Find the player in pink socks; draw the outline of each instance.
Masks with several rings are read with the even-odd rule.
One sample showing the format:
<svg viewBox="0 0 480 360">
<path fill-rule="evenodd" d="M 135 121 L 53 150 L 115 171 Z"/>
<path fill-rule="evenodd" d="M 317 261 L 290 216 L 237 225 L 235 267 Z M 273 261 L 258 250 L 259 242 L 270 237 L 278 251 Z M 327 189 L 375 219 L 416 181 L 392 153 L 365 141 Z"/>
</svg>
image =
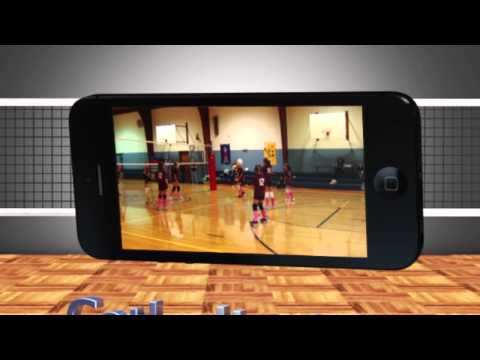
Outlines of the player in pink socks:
<svg viewBox="0 0 480 360">
<path fill-rule="evenodd" d="M 253 220 L 251 221 L 251 225 L 256 225 L 259 221 L 264 224 L 267 220 L 266 212 L 263 206 L 263 202 L 265 198 L 265 176 L 262 169 L 261 165 L 255 165 L 255 177 L 253 186 L 254 188 L 253 206 L 252 204 L 253 212 Z"/>
<path fill-rule="evenodd" d="M 285 188 L 285 195 L 286 199 L 285 202 L 287 203 L 291 203 L 295 201 L 292 188 L 293 174 L 291 168 L 288 163 L 285 163 L 283 169 L 283 176 Z"/>
<path fill-rule="evenodd" d="M 273 168 L 269 159 L 268 158 L 264 158 L 263 163 L 263 168 L 262 168 L 265 178 L 265 204 L 267 208 L 271 208 L 275 207 L 275 199 L 274 194 L 272 190 L 272 184 Z"/>
<path fill-rule="evenodd" d="M 168 183 L 167 174 L 164 168 L 164 164 L 163 160 L 161 160 L 158 167 L 159 167 L 157 175 L 157 180 L 159 188 L 159 190 L 157 202 L 157 210 L 164 209 L 166 209 L 167 203 L 167 195 Z"/>
<path fill-rule="evenodd" d="M 245 188 L 244 190 L 245 182 L 245 172 L 243 168 L 243 163 L 240 158 L 236 163 L 235 166 L 234 170 L 235 182 L 237 185 L 238 192 L 237 195 L 238 198 L 242 198 L 245 194 Z"/>
<path fill-rule="evenodd" d="M 173 183 L 173 186 L 171 192 L 171 196 L 172 198 L 176 198 L 178 200 L 183 200 L 180 190 L 179 176 L 179 172 L 178 163 L 176 162 L 175 161 L 171 169 L 171 179 Z"/>
</svg>

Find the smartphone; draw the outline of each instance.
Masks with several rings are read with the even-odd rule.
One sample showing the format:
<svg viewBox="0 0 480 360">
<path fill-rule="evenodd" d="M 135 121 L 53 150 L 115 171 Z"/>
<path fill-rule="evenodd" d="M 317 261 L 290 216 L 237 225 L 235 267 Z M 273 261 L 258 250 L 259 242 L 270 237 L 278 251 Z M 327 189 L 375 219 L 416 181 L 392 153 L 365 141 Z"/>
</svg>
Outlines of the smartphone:
<svg viewBox="0 0 480 360">
<path fill-rule="evenodd" d="M 414 100 L 405 94 L 393 92 L 352 92 L 344 93 L 149 94 L 94 95 L 79 99 L 70 111 L 70 130 L 77 227 L 80 245 L 88 255 L 102 259 L 149 260 L 167 262 L 240 264 L 287 266 L 398 269 L 406 267 L 416 260 L 422 250 L 423 234 L 420 114 Z"/>
</svg>

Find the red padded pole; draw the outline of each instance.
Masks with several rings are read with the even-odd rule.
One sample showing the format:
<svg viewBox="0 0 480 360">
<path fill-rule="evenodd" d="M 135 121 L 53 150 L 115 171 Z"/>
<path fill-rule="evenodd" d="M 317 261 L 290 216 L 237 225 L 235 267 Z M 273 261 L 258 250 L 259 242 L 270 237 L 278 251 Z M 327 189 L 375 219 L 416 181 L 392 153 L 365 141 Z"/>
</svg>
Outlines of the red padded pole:
<svg viewBox="0 0 480 360">
<path fill-rule="evenodd" d="M 216 167 L 215 156 L 213 151 L 211 151 L 208 158 L 208 165 L 210 184 L 210 189 L 211 191 L 215 191 L 217 190 L 216 173 Z"/>
</svg>

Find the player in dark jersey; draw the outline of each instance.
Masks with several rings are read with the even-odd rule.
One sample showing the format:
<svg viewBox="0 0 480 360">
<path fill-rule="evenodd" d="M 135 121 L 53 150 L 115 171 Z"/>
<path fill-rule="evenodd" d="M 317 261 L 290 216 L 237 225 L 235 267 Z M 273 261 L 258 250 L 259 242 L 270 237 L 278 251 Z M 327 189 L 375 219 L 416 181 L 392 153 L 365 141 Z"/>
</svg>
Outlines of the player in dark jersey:
<svg viewBox="0 0 480 360">
<path fill-rule="evenodd" d="M 265 204 L 267 208 L 273 208 L 275 205 L 275 198 L 274 194 L 272 190 L 272 184 L 273 168 L 271 163 L 269 159 L 264 157 L 262 170 L 263 170 L 265 177 Z"/>
<path fill-rule="evenodd" d="M 237 186 L 237 191 L 238 191 L 237 195 L 240 199 L 241 198 L 245 195 L 245 172 L 243 168 L 241 161 L 237 161 L 235 166 L 234 171 L 235 182 Z"/>
<path fill-rule="evenodd" d="M 168 183 L 167 174 L 164 167 L 164 162 L 162 161 L 164 160 L 160 161 L 158 167 L 158 171 L 156 175 L 159 190 L 157 202 L 157 210 L 164 209 L 166 208 L 167 202 L 167 195 L 166 195 L 168 187 Z"/>
<path fill-rule="evenodd" d="M 177 200 L 183 200 L 182 196 L 180 192 L 179 173 L 179 169 L 177 161 L 176 163 L 175 161 L 171 169 L 171 180 L 173 184 L 172 190 L 171 191 L 171 195 L 172 197 L 176 197 Z"/>
<path fill-rule="evenodd" d="M 292 188 L 293 174 L 293 173 L 289 164 L 288 163 L 284 163 L 283 172 L 283 179 L 285 187 L 285 192 L 286 200 L 287 204 L 295 201 Z"/>
<path fill-rule="evenodd" d="M 255 165 L 255 177 L 253 185 L 254 189 L 253 203 L 252 207 L 253 211 L 253 219 L 251 222 L 252 226 L 258 224 L 259 217 L 262 223 L 265 223 L 267 220 L 266 211 L 263 206 L 263 202 L 265 199 L 265 193 L 266 185 L 265 187 L 266 179 L 264 173 L 260 165 Z"/>
</svg>

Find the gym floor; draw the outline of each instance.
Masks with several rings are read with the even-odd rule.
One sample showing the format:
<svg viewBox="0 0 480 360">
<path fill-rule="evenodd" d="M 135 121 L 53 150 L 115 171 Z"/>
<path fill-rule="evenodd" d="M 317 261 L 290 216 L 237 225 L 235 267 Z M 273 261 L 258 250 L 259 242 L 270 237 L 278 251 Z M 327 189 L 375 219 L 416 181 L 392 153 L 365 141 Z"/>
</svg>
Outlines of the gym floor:
<svg viewBox="0 0 480 360">
<path fill-rule="evenodd" d="M 13 255 L 0 255 L 0 314 L 65 314 L 70 301 L 80 297 L 97 295 L 104 299 L 105 307 L 98 310 L 85 309 L 85 313 L 102 313 L 109 310 L 127 310 L 134 306 L 146 306 L 150 300 L 165 300 L 165 314 L 213 314 L 217 304 L 228 303 L 234 308 L 245 308 L 248 314 L 480 314 L 480 256 L 460 255 L 436 256 L 423 256 L 409 268 L 401 271 L 386 271 L 290 268 L 273 267 L 159 263 L 149 262 L 100 261 L 83 255 Z"/>
<path fill-rule="evenodd" d="M 154 201 L 147 206 L 143 180 L 122 180 L 119 186 L 122 224 L 123 247 L 129 249 L 245 253 L 367 257 L 367 248 L 365 222 L 365 203 L 363 191 L 349 190 L 309 189 L 294 188 L 295 204 L 285 203 L 283 190 L 275 189 L 276 205 L 274 209 L 267 210 L 269 220 L 267 224 L 261 224 L 251 227 L 249 222 L 252 218 L 252 190 L 250 185 L 244 198 L 237 198 L 235 189 L 230 185 L 219 185 L 216 192 L 209 191 L 208 185 L 182 184 L 183 200 L 170 200 L 167 210 L 156 210 Z M 151 199 L 155 200 L 157 192 L 157 184 L 150 183 Z"/>
</svg>

